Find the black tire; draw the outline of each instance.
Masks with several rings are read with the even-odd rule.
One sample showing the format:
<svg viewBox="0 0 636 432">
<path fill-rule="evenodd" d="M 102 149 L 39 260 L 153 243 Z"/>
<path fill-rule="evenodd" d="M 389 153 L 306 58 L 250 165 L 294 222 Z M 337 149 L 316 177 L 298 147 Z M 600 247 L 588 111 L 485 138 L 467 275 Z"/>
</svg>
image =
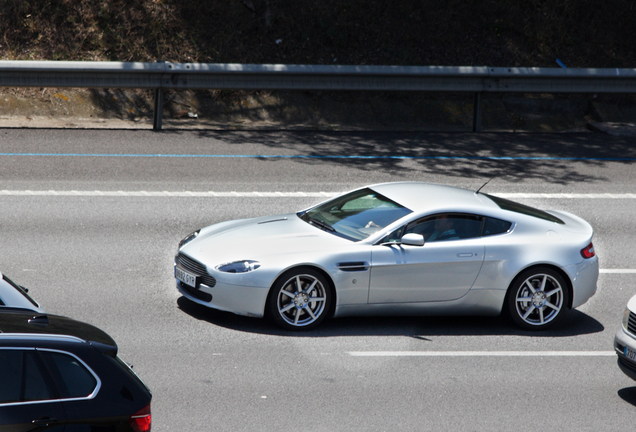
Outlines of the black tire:
<svg viewBox="0 0 636 432">
<path fill-rule="evenodd" d="M 507 310 L 512 320 L 520 327 L 527 330 L 545 330 L 556 324 L 564 315 L 569 303 L 569 291 L 567 283 L 561 275 L 553 269 L 548 267 L 533 267 L 522 272 L 514 279 L 508 291 L 506 300 Z"/>
<path fill-rule="evenodd" d="M 311 268 L 296 268 L 288 271 L 281 275 L 274 284 L 269 294 L 267 305 L 268 314 L 275 323 L 286 330 L 296 331 L 312 329 L 319 325 L 329 312 L 332 300 L 332 294 L 329 282 L 320 272 Z"/>
</svg>

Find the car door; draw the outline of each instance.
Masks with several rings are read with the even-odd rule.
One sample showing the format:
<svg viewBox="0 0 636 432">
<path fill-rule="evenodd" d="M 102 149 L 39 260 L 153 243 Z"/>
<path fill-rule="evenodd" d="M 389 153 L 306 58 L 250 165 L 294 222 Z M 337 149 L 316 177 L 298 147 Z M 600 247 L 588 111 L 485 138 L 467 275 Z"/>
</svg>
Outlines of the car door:
<svg viewBox="0 0 636 432">
<path fill-rule="evenodd" d="M 474 215 L 452 213 L 433 215 L 413 222 L 391 234 L 387 240 L 373 247 L 369 294 L 369 303 L 376 304 L 387 303 L 438 302 L 458 299 L 469 291 L 478 275 L 484 260 L 484 247 L 481 236 L 484 217 Z M 399 243 L 399 239 L 408 232 L 422 235 L 426 243 L 422 246 L 406 245 Z"/>
<path fill-rule="evenodd" d="M 34 431 L 61 432 L 65 430 L 66 416 L 63 405 L 59 400 L 55 392 L 54 386 L 47 376 L 44 368 L 34 349 L 16 348 L 0 348 L 0 403 L 0 429 L 4 432 L 19 432 Z"/>
</svg>

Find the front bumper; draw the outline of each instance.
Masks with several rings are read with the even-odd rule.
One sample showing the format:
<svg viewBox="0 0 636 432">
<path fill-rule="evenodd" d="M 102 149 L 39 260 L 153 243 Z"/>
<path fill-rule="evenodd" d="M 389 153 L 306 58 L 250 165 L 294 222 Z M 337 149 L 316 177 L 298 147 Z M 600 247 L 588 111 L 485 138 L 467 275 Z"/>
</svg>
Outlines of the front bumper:
<svg viewBox="0 0 636 432">
<path fill-rule="evenodd" d="M 185 297 L 194 302 L 204 306 L 223 311 L 231 312 L 240 315 L 255 317 L 263 317 L 268 293 L 268 289 L 264 288 L 246 287 L 231 285 L 226 285 L 218 283 L 212 288 L 202 284 L 197 288 L 192 288 L 176 279 L 176 285 L 179 292 Z"/>
<path fill-rule="evenodd" d="M 636 361 L 628 359 L 625 355 L 625 349 L 626 347 L 636 352 L 636 339 L 628 334 L 621 328 L 615 335 L 614 344 L 615 351 L 618 357 L 618 366 L 624 374 L 636 381 Z"/>
</svg>

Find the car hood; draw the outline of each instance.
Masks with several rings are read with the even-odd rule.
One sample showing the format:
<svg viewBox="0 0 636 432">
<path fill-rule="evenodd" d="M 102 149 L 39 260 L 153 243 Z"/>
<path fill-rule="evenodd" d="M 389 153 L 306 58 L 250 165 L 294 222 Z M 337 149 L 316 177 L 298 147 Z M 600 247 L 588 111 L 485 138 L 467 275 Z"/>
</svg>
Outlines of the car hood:
<svg viewBox="0 0 636 432">
<path fill-rule="evenodd" d="M 258 260 L 262 262 L 280 257 L 284 255 L 297 256 L 307 251 L 335 250 L 346 245 L 352 245 L 350 241 L 322 230 L 300 219 L 295 213 L 281 215 L 226 222 L 202 229 L 197 238 L 184 246 L 180 251 L 194 259 L 211 267 L 225 263 L 242 260 Z"/>
</svg>

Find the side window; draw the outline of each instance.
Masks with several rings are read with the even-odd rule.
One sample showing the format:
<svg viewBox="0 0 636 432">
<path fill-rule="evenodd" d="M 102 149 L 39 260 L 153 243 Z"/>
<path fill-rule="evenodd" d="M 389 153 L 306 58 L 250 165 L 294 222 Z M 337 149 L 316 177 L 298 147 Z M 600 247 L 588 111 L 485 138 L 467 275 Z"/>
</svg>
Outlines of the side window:
<svg viewBox="0 0 636 432">
<path fill-rule="evenodd" d="M 385 237 L 379 242 L 380 244 L 389 243 L 394 243 L 399 242 L 402 236 L 405 229 L 405 227 L 402 227 L 392 232 Z"/>
<path fill-rule="evenodd" d="M 61 394 L 62 398 L 77 398 L 88 397 L 93 393 L 97 386 L 97 381 L 93 374 L 75 357 L 65 354 L 54 352 L 40 351 L 43 356 L 47 359 L 47 364 L 51 366 L 51 371 Z"/>
<path fill-rule="evenodd" d="M 467 239 L 480 237 L 482 229 L 483 217 L 475 215 L 463 214 L 441 214 L 432 216 L 413 222 L 407 226 L 404 234 L 409 233 L 415 233 L 423 235 L 426 242 L 431 242 L 462 239 Z"/>
<path fill-rule="evenodd" d="M 5 403 L 36 401 L 54 399 L 54 395 L 44 377 L 36 359 L 35 351 L 31 350 L 7 350 L 0 350 L 0 364 L 3 364 L 0 373 L 0 404 Z"/>
<path fill-rule="evenodd" d="M 484 229 L 483 236 L 487 236 L 506 233 L 511 229 L 512 223 L 494 218 L 487 217 L 484 225 Z"/>
<path fill-rule="evenodd" d="M 16 350 L 0 350 L 0 363 L 3 367 L 0 367 L 0 395 L 0 404 L 20 401 L 22 366 L 22 351 Z"/>
</svg>

